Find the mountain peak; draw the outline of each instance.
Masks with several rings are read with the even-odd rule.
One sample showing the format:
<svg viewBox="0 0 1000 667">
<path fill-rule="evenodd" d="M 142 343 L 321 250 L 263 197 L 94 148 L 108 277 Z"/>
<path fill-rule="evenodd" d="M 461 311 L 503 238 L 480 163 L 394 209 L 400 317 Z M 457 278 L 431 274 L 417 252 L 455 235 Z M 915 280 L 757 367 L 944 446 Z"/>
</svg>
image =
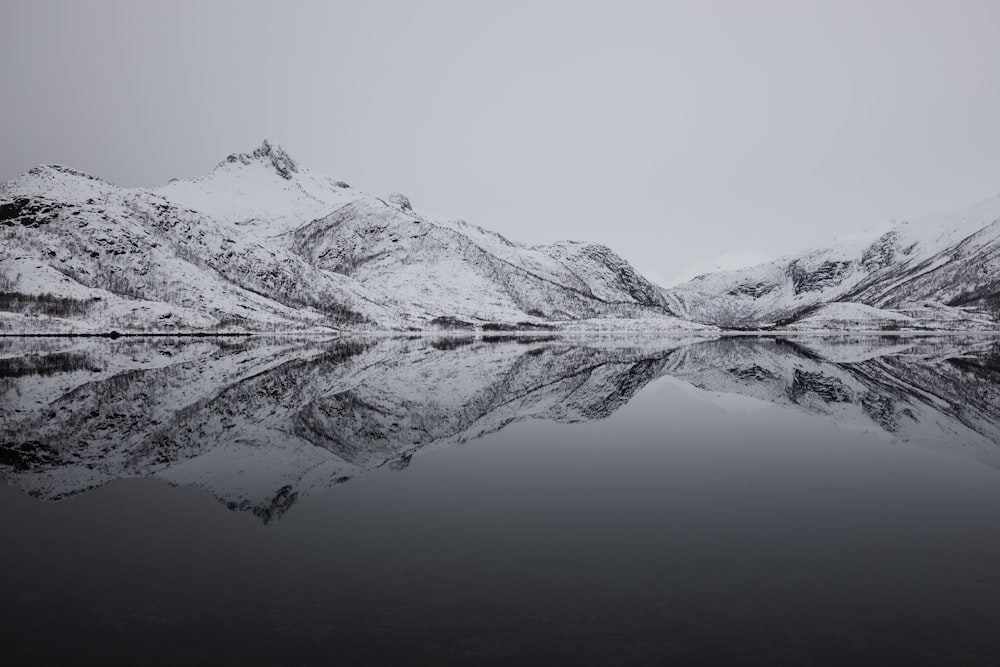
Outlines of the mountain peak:
<svg viewBox="0 0 1000 667">
<path fill-rule="evenodd" d="M 118 189 L 116 186 L 102 179 L 60 164 L 42 164 L 9 181 L 0 182 L 0 197 L 38 197 L 76 203 L 103 196 Z"/>
<path fill-rule="evenodd" d="M 42 164 L 29 170 L 27 174 L 34 176 L 49 176 L 55 174 L 61 174 L 77 178 L 108 184 L 107 181 L 91 175 L 60 164 Z"/>
<path fill-rule="evenodd" d="M 219 166 L 229 163 L 237 163 L 248 165 L 255 161 L 266 161 L 270 163 L 278 174 L 283 178 L 290 180 L 293 173 L 298 173 L 299 169 L 297 164 L 280 145 L 273 144 L 265 138 L 261 145 L 249 153 L 235 153 L 228 156 Z"/>
</svg>

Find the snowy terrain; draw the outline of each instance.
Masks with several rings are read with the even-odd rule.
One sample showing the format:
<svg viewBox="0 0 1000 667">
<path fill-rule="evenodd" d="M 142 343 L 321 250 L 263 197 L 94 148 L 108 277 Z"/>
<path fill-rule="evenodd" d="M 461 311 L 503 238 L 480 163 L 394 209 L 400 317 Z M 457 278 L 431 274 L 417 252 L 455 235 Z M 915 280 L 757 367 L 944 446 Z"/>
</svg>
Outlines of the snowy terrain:
<svg viewBox="0 0 1000 667">
<path fill-rule="evenodd" d="M 773 261 L 774 257 L 756 251 L 752 249 L 744 250 L 729 250 L 708 261 L 700 262 L 685 269 L 674 277 L 658 283 L 665 287 L 671 287 L 688 282 L 702 275 L 727 271 L 733 271 L 758 265 Z"/>
<path fill-rule="evenodd" d="M 62 166 L 44 165 L 0 186 L 0 331 L 10 333 L 57 332 L 161 332 L 395 330 L 548 328 L 580 320 L 607 320 L 605 327 L 644 321 L 640 328 L 679 331 L 710 329 L 675 317 L 666 308 L 663 293 L 605 246 L 568 242 L 531 248 L 465 222 L 414 210 L 405 195 L 373 196 L 297 164 L 283 149 L 266 141 L 255 151 L 231 155 L 204 177 L 172 181 L 159 188 L 126 189 Z"/>
<path fill-rule="evenodd" d="M 690 320 L 733 328 L 849 329 L 914 329 L 996 330 L 1000 305 L 1000 197 L 992 198 L 966 211 L 900 224 L 879 236 L 850 238 L 835 244 L 738 270 L 710 273 L 663 291 L 671 311 Z"/>
<path fill-rule="evenodd" d="M 126 189 L 59 165 L 42 165 L 0 186 L 0 333 L 207 332 L 425 330 L 479 331 L 530 330 L 711 332 L 720 328 L 814 330 L 995 330 L 1000 309 L 1000 196 L 963 212 L 899 225 L 878 237 L 848 239 L 812 251 L 733 270 L 714 270 L 667 289 L 654 285 L 606 246 L 568 241 L 538 247 L 519 244 L 475 225 L 415 209 L 405 195 L 374 196 L 298 164 L 281 148 L 266 141 L 252 152 L 231 154 L 206 175 L 153 188 Z M 723 254 L 710 268 L 741 266 L 763 258 L 758 252 Z"/>
</svg>

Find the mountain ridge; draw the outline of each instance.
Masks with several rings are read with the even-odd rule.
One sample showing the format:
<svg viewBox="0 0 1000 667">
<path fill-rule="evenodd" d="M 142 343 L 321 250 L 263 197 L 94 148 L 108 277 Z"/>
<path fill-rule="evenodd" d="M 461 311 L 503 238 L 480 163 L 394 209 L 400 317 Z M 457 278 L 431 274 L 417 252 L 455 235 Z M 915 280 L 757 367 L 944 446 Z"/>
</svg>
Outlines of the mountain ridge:
<svg viewBox="0 0 1000 667">
<path fill-rule="evenodd" d="M 842 240 L 743 269 L 707 273 L 668 288 L 655 285 L 606 245 L 573 241 L 527 246 L 470 223 L 420 210 L 404 194 L 372 195 L 298 163 L 281 146 L 266 139 L 252 151 L 230 154 L 206 174 L 153 187 L 123 188 L 63 165 L 40 165 L 0 186 L 0 333 L 97 333 L 110 331 L 179 333 L 292 331 L 431 330 L 636 330 L 682 332 L 734 330 L 998 330 L 1000 319 L 1000 197 L 992 197 L 965 211 L 898 225 L 880 235 Z"/>
<path fill-rule="evenodd" d="M 627 329 L 629 319 L 668 330 L 709 329 L 671 316 L 658 289 L 608 247 L 567 241 L 549 246 L 526 246 L 469 223 L 414 210 L 405 195 L 374 196 L 298 164 L 282 147 L 267 140 L 251 152 L 231 154 L 204 176 L 173 180 L 156 188 L 123 188 L 65 167 L 38 167 L 0 186 L 0 231 L 6 244 L 0 254 L 0 292 L 18 295 L 0 306 L 0 329 L 5 332 L 89 333 L 108 330 L 185 332 L 294 330 L 556 328 L 599 319 Z M 70 317 L 44 300 L 45 295 L 76 300 L 85 317 Z"/>
<path fill-rule="evenodd" d="M 995 330 L 1000 316 L 1000 196 L 989 198 L 963 211 L 901 223 L 878 235 L 843 240 L 739 270 L 706 274 L 663 291 L 673 311 L 692 320 L 732 328 L 850 329 L 868 326 L 874 328 L 946 328 Z"/>
</svg>

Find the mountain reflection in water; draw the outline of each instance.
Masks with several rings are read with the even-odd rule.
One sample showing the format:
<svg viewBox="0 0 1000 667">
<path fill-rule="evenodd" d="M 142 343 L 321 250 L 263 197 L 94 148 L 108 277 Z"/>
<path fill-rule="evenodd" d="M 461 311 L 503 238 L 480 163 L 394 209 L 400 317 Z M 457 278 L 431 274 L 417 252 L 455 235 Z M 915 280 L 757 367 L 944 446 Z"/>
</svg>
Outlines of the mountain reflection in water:
<svg viewBox="0 0 1000 667">
<path fill-rule="evenodd" d="M 986 337 L 761 338 L 533 337 L 0 339 L 0 521 L 5 527 L 0 567 L 6 664 L 457 665 L 993 665 L 1000 652 L 1000 533 L 1000 385 L 997 340 Z"/>
<path fill-rule="evenodd" d="M 380 467 L 403 469 L 422 450 L 455 446 L 528 419 L 568 423 L 605 419 L 651 381 L 670 376 L 722 406 L 740 397 L 875 431 L 897 440 L 953 451 L 1000 468 L 1000 342 L 985 337 L 840 337 L 681 339 L 654 337 L 486 337 L 316 339 L 0 339 L 0 480 L 41 499 L 60 499 L 124 478 L 153 478 L 206 490 L 232 509 L 250 511 L 266 522 L 277 519 L 297 501 Z"/>
</svg>

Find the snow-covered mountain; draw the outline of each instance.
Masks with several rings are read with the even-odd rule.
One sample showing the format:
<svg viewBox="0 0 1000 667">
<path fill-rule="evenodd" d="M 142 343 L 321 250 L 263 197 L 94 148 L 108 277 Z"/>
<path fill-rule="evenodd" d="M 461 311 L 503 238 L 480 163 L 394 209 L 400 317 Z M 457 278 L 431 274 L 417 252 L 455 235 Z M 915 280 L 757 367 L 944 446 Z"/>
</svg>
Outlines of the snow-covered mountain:
<svg viewBox="0 0 1000 667">
<path fill-rule="evenodd" d="M 183 332 L 395 329 L 510 330 L 514 329 L 711 331 L 713 327 L 815 329 L 996 329 L 1000 312 L 1000 196 L 961 213 L 899 225 L 879 237 L 854 239 L 738 270 L 708 273 L 666 290 L 653 284 L 606 246 L 571 242 L 529 247 L 465 222 L 415 210 L 405 195 L 374 196 L 298 164 L 282 148 L 266 141 L 252 152 L 232 154 L 202 178 L 172 181 L 158 188 L 122 188 L 63 166 L 43 165 L 0 185 L 0 332 Z"/>
<path fill-rule="evenodd" d="M 506 335 L 429 338 L 349 337 L 325 341 L 287 337 L 70 339 L 0 339 L 0 480 L 42 499 L 59 499 L 122 478 L 148 477 L 207 490 L 232 509 L 252 512 L 267 521 L 278 517 L 296 501 L 378 468 L 404 468 L 423 450 L 456 446 L 527 419 L 579 422 L 607 418 L 655 378 L 669 377 L 721 408 L 751 405 L 792 410 L 901 441 L 973 457 L 1000 469 L 1000 347 L 988 338 L 774 338 L 552 337 Z"/>
<path fill-rule="evenodd" d="M 774 257 L 751 249 L 728 250 L 707 261 L 700 262 L 686 268 L 672 278 L 663 280 L 659 284 L 665 287 L 671 287 L 688 282 L 704 274 L 715 273 L 726 271 L 733 271 L 758 265 L 773 261 Z"/>
<path fill-rule="evenodd" d="M 951 328 L 995 329 L 1000 311 L 1000 197 L 994 197 L 966 211 L 898 225 L 878 237 L 857 238 L 739 270 L 710 273 L 664 291 L 670 311 L 694 321 L 738 328 L 786 327 L 792 329 L 896 329 Z"/>
<path fill-rule="evenodd" d="M 695 329 L 699 327 L 670 316 L 662 291 L 637 273 L 628 263 L 604 246 L 571 242 L 528 247 L 473 225 L 417 211 L 404 195 L 373 196 L 297 164 L 283 149 L 266 141 L 252 152 L 231 155 L 204 177 L 172 181 L 159 188 L 122 188 L 65 167 L 46 164 L 0 186 L 0 328 L 9 332 L 56 331 L 239 331 L 365 328 L 416 329 L 439 328 L 533 328 L 595 319 L 618 326 L 640 320 L 661 329 Z"/>
</svg>

